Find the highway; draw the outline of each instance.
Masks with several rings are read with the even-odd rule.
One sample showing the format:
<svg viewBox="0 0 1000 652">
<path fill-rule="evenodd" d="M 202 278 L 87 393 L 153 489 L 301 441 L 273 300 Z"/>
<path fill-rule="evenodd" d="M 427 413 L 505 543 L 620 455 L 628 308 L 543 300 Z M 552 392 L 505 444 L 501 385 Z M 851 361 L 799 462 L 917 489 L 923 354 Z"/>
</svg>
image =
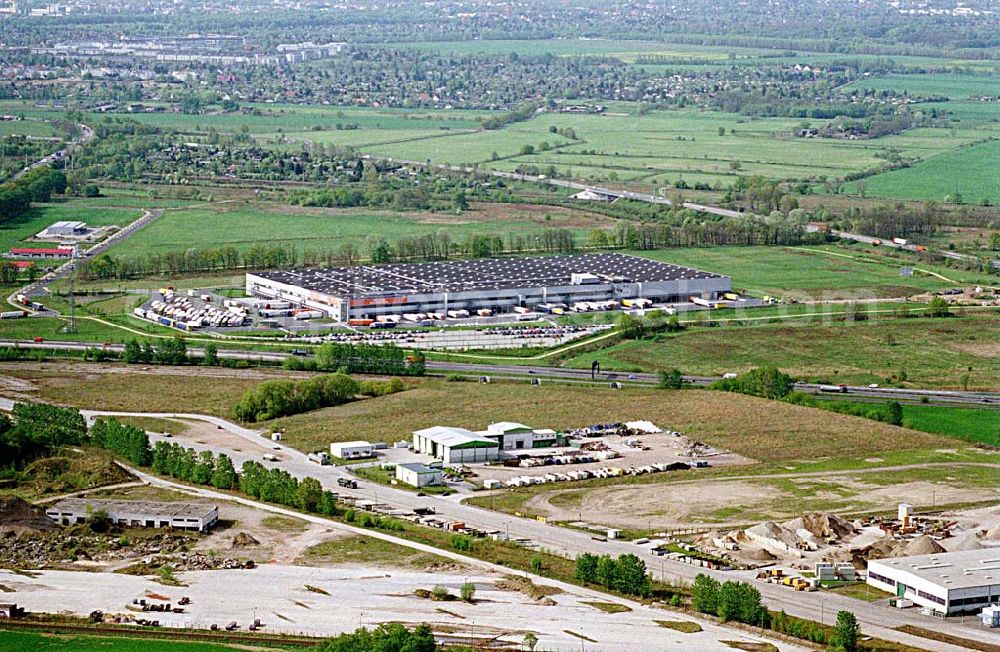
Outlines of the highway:
<svg viewBox="0 0 1000 652">
<path fill-rule="evenodd" d="M 360 480 L 358 489 L 347 492 L 336 484 L 338 478 L 353 478 L 348 467 L 321 466 L 309 461 L 304 453 L 280 444 L 277 451 L 264 432 L 252 430 L 217 417 L 178 412 L 142 413 L 81 410 L 89 422 L 100 416 L 138 416 L 158 418 L 174 418 L 203 421 L 240 438 L 239 446 L 206 445 L 176 437 L 168 439 L 198 450 L 209 450 L 230 456 L 238 469 L 245 461 L 254 460 L 268 467 L 281 468 L 298 478 L 315 477 L 327 488 L 340 494 L 373 501 L 399 510 L 410 511 L 417 507 L 433 507 L 441 520 L 458 521 L 480 530 L 508 533 L 511 539 L 530 540 L 532 545 L 572 558 L 584 552 L 618 555 L 632 553 L 641 556 L 655 577 L 670 582 L 691 582 L 698 573 L 709 573 L 721 580 L 738 579 L 749 581 L 761 592 L 769 608 L 806 618 L 831 623 L 839 609 L 848 609 L 856 614 L 866 633 L 921 648 L 946 652 L 958 651 L 959 647 L 930 641 L 895 631 L 896 626 L 911 624 L 985 642 L 995 642 L 995 635 L 983 630 L 963 626 L 959 621 L 947 621 L 920 615 L 913 610 L 904 611 L 892 609 L 883 604 L 870 604 L 848 597 L 827 592 L 802 593 L 780 586 L 754 581 L 754 571 L 712 571 L 654 556 L 649 546 L 616 540 L 596 541 L 589 533 L 468 505 L 460 502 L 464 495 L 454 494 L 448 497 L 419 496 L 412 492 Z M 199 488 L 198 493 L 221 500 L 234 500 L 231 496 Z M 142 479 L 159 485 L 177 485 L 145 474 L 139 474 Z M 385 538 L 389 535 L 358 529 L 357 534 Z M 0 398 L 0 409 L 11 409 L 13 401 Z M 261 457 L 265 454 L 279 455 L 279 462 L 268 462 Z M 403 539 L 393 541 L 412 548 L 420 546 Z M 150 439 L 154 442 L 164 438 L 153 432 Z M 271 511 L 283 509 L 264 505 Z M 236 500 L 248 504 L 254 501 Z"/>
<path fill-rule="evenodd" d="M 454 373 L 471 376 L 506 377 L 528 380 L 533 379 L 574 382 L 619 383 L 623 385 L 648 386 L 658 384 L 658 374 L 638 372 L 598 372 L 592 380 L 590 370 L 559 367 L 485 364 L 481 363 L 462 363 L 428 360 L 426 366 L 431 374 L 445 374 Z M 918 402 L 930 405 L 1000 409 L 1000 392 L 977 392 L 973 391 L 913 389 L 885 387 L 843 386 L 843 391 L 824 391 L 825 385 L 810 383 L 795 383 L 795 390 L 811 394 L 841 398 L 862 398 L 870 400 L 894 400 L 902 402 Z M 97 347 L 122 353 L 125 345 L 117 344 L 100 345 L 84 342 L 60 341 L 35 342 L 30 340 L 0 339 L 0 346 L 42 350 L 64 350 L 81 351 Z M 280 362 L 289 357 L 291 353 L 232 349 L 223 349 L 224 342 L 220 342 L 219 358 L 251 361 Z M 698 387 L 708 386 L 720 378 L 700 376 L 684 376 L 685 382 Z M 204 352 L 200 347 L 190 347 L 187 353 L 199 358 Z"/>
<path fill-rule="evenodd" d="M 850 240 L 874 246 L 878 246 L 912 252 L 919 252 L 918 246 L 910 243 L 902 244 L 895 243 L 890 239 L 882 239 L 864 235 L 837 230 L 831 230 L 829 233 L 834 236 L 843 239 Z M 954 260 L 962 261 L 981 262 L 976 256 L 948 250 L 935 250 L 930 253 Z M 1000 271 L 1000 260 L 990 260 L 991 265 Z"/>
<path fill-rule="evenodd" d="M 464 166 L 436 164 L 418 161 L 368 155 L 363 155 L 362 158 L 372 160 L 383 160 L 413 166 L 417 166 L 449 172 L 457 172 L 465 174 L 486 175 L 494 177 L 553 186 L 582 191 L 588 190 L 612 198 L 624 198 L 640 202 L 671 206 L 672 200 L 653 194 L 608 188 L 548 177 L 544 175 L 532 175 Z M 727 217 L 745 217 L 746 213 L 714 206 L 685 201 L 682 207 L 702 212 Z"/>
<path fill-rule="evenodd" d="M 39 167 L 56 162 L 69 153 L 78 146 L 93 139 L 95 135 L 94 131 L 88 126 L 84 124 L 79 124 L 81 132 L 80 137 L 68 143 L 62 154 L 56 153 L 51 154 L 35 161 L 20 171 L 13 175 L 12 180 L 16 180 L 20 178 L 30 171 Z"/>
</svg>

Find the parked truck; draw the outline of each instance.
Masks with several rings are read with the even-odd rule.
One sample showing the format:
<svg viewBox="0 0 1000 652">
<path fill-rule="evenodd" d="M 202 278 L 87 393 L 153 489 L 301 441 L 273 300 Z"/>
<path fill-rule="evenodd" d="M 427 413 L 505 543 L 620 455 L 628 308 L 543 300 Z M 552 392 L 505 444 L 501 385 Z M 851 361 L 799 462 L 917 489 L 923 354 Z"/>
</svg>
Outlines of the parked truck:
<svg viewBox="0 0 1000 652">
<path fill-rule="evenodd" d="M 308 454 L 308 459 L 320 465 L 325 465 L 329 464 L 329 455 L 325 452 L 319 451 Z"/>
</svg>

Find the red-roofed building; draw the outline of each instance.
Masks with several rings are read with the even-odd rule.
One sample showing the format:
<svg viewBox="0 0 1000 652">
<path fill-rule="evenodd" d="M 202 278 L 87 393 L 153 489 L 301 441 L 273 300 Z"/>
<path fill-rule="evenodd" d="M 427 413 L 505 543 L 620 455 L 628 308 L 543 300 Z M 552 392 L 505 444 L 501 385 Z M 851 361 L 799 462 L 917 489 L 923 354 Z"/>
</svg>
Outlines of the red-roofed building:
<svg viewBox="0 0 1000 652">
<path fill-rule="evenodd" d="M 70 258 L 72 254 L 72 247 L 60 247 L 54 248 L 31 248 L 15 247 L 10 249 L 10 255 L 14 257 L 45 258 Z"/>
</svg>

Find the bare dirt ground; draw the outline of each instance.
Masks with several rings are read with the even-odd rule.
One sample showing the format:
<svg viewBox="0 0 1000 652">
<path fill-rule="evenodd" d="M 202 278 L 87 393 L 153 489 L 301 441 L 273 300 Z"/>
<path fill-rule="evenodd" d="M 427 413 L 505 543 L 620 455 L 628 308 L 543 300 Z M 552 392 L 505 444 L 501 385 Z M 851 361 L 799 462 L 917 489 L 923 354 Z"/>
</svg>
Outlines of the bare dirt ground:
<svg viewBox="0 0 1000 652">
<path fill-rule="evenodd" d="M 269 563 L 290 564 L 301 558 L 307 549 L 324 541 L 344 536 L 344 532 L 290 518 L 278 517 L 264 511 L 233 504 L 225 504 L 220 507 L 220 513 L 227 523 L 225 527 L 216 529 L 196 546 L 196 550 L 205 551 L 214 550 L 219 556 L 234 556 L 250 558 L 259 563 Z M 243 532 L 259 543 L 249 545 L 235 545 L 233 539 Z"/>
<path fill-rule="evenodd" d="M 1000 497 L 1000 492 L 951 481 L 947 476 L 941 481 L 917 480 L 892 484 L 877 483 L 873 474 L 853 472 L 795 478 L 791 475 L 779 482 L 763 479 L 743 479 L 600 487 L 587 490 L 556 490 L 533 497 L 524 506 L 532 513 L 542 514 L 553 520 L 575 520 L 586 514 L 587 521 L 612 527 L 637 529 L 686 527 L 701 525 L 716 527 L 736 526 L 763 520 L 784 520 L 812 511 L 846 514 L 892 510 L 900 501 L 919 505 L 972 503 Z"/>
<path fill-rule="evenodd" d="M 679 462 L 690 464 L 697 460 L 706 461 L 715 466 L 749 465 L 754 463 L 753 460 L 734 453 L 711 448 L 707 449 L 705 454 L 695 457 L 683 454 L 688 450 L 692 440 L 684 436 L 676 436 L 663 433 L 642 435 L 638 438 L 643 448 L 625 446 L 626 437 L 613 436 L 589 439 L 584 441 L 601 441 L 618 454 L 622 457 L 592 463 L 567 465 L 528 467 L 476 466 L 476 471 L 481 480 L 491 479 L 503 482 L 517 476 L 542 476 L 552 472 L 566 473 L 576 470 L 594 471 L 601 468 L 610 467 L 623 468 L 645 466 L 658 463 L 669 464 Z M 525 452 L 535 455 L 541 454 L 541 450 L 530 450 Z M 565 449 L 556 449 L 553 454 L 558 455 L 565 453 Z"/>
</svg>

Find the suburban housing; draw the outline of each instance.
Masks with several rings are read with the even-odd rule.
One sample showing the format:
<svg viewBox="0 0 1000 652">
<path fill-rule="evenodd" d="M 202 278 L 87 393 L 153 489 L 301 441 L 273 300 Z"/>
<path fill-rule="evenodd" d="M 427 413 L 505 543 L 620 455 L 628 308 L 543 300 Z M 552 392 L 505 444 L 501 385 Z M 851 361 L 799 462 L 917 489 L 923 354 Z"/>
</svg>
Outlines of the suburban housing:
<svg viewBox="0 0 1000 652">
<path fill-rule="evenodd" d="M 367 319 L 390 314 L 488 310 L 502 312 L 544 304 L 618 301 L 638 298 L 667 303 L 685 302 L 692 296 L 710 301 L 731 290 L 730 277 L 620 253 L 591 254 L 470 260 L 259 272 L 246 274 L 246 290 L 249 295 L 284 300 L 299 306 L 320 310 L 336 320 Z"/>
<path fill-rule="evenodd" d="M 867 583 L 874 587 L 894 594 L 945 615 L 963 612 L 975 611 L 1000 601 L 1000 550 L 993 548 L 874 560 L 869 561 Z"/>
<path fill-rule="evenodd" d="M 204 533 L 219 520 L 219 509 L 216 505 L 185 503 L 68 498 L 60 501 L 46 510 L 46 515 L 55 521 L 65 525 L 84 523 L 90 515 L 99 512 L 104 512 L 112 523 L 135 527 L 168 527 L 197 530 Z"/>
</svg>

